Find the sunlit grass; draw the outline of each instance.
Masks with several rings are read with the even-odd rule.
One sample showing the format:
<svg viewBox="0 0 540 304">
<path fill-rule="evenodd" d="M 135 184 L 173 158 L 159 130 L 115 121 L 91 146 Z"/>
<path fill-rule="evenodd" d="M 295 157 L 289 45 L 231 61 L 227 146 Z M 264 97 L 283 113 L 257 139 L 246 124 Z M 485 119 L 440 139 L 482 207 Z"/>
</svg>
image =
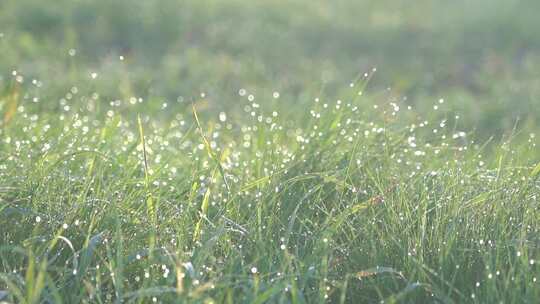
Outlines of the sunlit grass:
<svg viewBox="0 0 540 304">
<path fill-rule="evenodd" d="M 374 1 L 244 1 L 159 0 L 69 1 L 0 1 L 0 303 L 537 303 L 540 298 L 540 219 L 539 78 L 538 1 Z"/>
<path fill-rule="evenodd" d="M 522 129 L 478 143 L 474 131 L 463 129 L 459 114 L 451 111 L 451 100 L 435 100 L 428 111 L 418 112 L 403 100 L 381 98 L 363 93 L 370 73 L 348 86 L 338 98 L 306 94 L 305 100 L 293 100 L 273 90 L 266 96 L 238 88 L 238 110 L 223 110 L 218 116 L 204 111 L 205 100 L 221 98 L 204 94 L 192 98 L 193 103 L 184 102 L 163 106 L 164 102 L 126 96 L 108 103 L 99 96 L 99 88 L 71 87 L 54 111 L 44 111 L 40 102 L 31 102 L 18 96 L 29 92 L 14 87 L 2 96 L 3 120 L 0 139 L 0 285 L 2 301 L 22 303 L 197 302 L 233 303 L 390 302 L 496 303 L 533 302 L 540 297 L 538 236 L 540 180 L 539 156 L 534 130 Z"/>
</svg>

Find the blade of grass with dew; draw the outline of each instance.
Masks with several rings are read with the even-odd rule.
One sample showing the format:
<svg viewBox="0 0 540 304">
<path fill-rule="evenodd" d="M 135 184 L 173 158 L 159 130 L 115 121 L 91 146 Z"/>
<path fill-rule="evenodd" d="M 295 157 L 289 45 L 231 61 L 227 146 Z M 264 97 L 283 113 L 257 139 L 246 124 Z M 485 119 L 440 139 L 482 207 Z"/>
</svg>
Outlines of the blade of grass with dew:
<svg viewBox="0 0 540 304">
<path fill-rule="evenodd" d="M 154 200 L 151 190 L 150 177 L 148 161 L 147 157 L 146 144 L 143 125 L 140 114 L 137 117 L 138 127 L 140 139 L 140 145 L 142 146 L 143 158 L 143 162 L 145 189 L 146 200 L 147 214 L 151 222 L 152 226 L 149 238 L 149 250 L 151 256 L 155 247 L 157 230 L 157 221 Z"/>
</svg>

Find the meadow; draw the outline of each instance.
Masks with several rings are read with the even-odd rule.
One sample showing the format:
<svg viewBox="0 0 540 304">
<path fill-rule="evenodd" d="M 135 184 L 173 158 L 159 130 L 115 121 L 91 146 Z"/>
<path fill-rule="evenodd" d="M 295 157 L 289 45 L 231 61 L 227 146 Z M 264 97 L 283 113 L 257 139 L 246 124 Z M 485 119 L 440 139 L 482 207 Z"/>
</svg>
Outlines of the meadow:
<svg viewBox="0 0 540 304">
<path fill-rule="evenodd" d="M 71 1 L 8 0 L 0 2 L 0 303 L 537 303 L 540 298 L 540 69 L 540 25 L 538 1 L 386 1 L 231 0 Z"/>
</svg>

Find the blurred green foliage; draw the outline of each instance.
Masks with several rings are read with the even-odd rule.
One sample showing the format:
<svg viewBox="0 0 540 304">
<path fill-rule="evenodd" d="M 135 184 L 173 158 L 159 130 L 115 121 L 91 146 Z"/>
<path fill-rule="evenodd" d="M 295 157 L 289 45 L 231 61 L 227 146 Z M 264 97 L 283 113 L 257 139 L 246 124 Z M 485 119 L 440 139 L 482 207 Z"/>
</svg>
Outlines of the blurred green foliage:
<svg viewBox="0 0 540 304">
<path fill-rule="evenodd" d="M 0 85 L 8 86 L 12 69 L 40 79 L 51 93 L 88 80 L 88 71 L 99 71 L 99 93 L 116 99 L 131 96 L 157 96 L 174 101 L 179 97 L 196 96 L 202 91 L 221 97 L 211 109 L 235 104 L 234 93 L 242 86 L 250 89 L 273 88 L 290 94 L 296 104 L 301 103 L 300 95 L 306 92 L 318 92 L 322 86 L 329 95 L 346 86 L 356 75 L 377 67 L 379 71 L 371 85 L 370 93 L 376 93 L 389 86 L 395 96 L 408 96 L 407 102 L 429 110 L 431 102 L 443 96 L 458 110 L 464 113 L 470 126 L 480 129 L 480 133 L 502 132 L 512 127 L 518 118 L 535 127 L 539 117 L 540 73 L 537 68 L 540 62 L 540 22 L 535 13 L 540 9 L 540 3 L 534 0 L 420 1 L 313 1 L 297 0 L 275 1 L 210 1 L 188 0 L 137 1 L 127 0 L 89 0 L 44 2 L 39 0 L 5 0 L 0 3 L 0 55 Z M 69 49 L 77 50 L 74 57 L 68 55 Z M 125 61 L 121 64 L 118 56 L 125 56 Z"/>
</svg>

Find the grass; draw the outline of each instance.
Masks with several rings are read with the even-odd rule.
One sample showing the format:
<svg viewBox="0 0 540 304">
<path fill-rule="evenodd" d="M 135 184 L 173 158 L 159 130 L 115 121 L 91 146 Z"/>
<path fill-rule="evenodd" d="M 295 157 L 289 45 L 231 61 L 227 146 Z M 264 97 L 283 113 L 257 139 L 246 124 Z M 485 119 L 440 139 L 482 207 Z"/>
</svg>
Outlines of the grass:
<svg viewBox="0 0 540 304">
<path fill-rule="evenodd" d="M 539 25 L 533 9 L 536 1 L 455 1 L 449 4 L 428 0 L 412 6 L 408 1 L 359 1 L 307 2 L 298 0 L 249 2 L 243 1 L 64 1 L 54 4 L 28 0 L 0 2 L 0 277 L 0 303 L 452 303 L 535 303 L 540 297 L 540 172 L 538 78 L 540 39 L 531 31 Z"/>
<path fill-rule="evenodd" d="M 80 92 L 73 95 L 89 104 L 76 104 L 60 113 L 35 112 L 35 105 L 18 106 L 16 113 L 6 114 L 2 129 L 0 187 L 2 207 L 1 277 L 5 301 L 21 303 L 59 302 L 253 302 L 436 302 L 532 302 L 539 297 L 538 202 L 540 169 L 535 138 L 530 134 L 508 136 L 499 143 L 476 143 L 473 135 L 461 131 L 459 123 L 441 102 L 429 119 L 398 104 L 374 104 L 369 96 L 354 94 L 366 81 L 363 77 L 341 100 L 320 96 L 303 111 L 283 115 L 278 110 L 290 102 L 277 96 L 240 96 L 246 112 L 240 119 L 231 119 L 227 113 L 214 117 L 198 117 L 196 101 L 192 111 L 178 111 L 175 119 L 162 120 L 158 113 L 144 114 L 145 102 L 133 105 L 127 100 L 107 110 L 89 111 L 87 105 L 100 100 Z"/>
</svg>

